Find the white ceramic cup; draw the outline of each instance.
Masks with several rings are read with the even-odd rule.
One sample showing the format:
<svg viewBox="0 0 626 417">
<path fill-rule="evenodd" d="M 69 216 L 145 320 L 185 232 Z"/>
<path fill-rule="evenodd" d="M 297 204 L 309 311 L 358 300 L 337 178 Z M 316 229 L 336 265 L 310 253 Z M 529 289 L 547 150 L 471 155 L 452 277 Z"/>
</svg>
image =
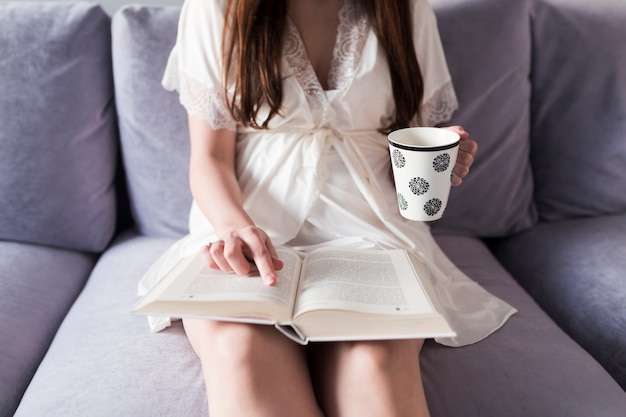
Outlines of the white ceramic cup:
<svg viewBox="0 0 626 417">
<path fill-rule="evenodd" d="M 447 204 L 451 186 L 453 168 L 456 162 L 460 140 L 460 136 L 456 133 L 446 129 L 430 127 L 403 128 L 392 132 L 388 136 L 390 153 L 394 179 L 398 200 L 398 205 L 401 215 L 407 219 L 419 221 L 431 221 L 441 218 Z"/>
</svg>

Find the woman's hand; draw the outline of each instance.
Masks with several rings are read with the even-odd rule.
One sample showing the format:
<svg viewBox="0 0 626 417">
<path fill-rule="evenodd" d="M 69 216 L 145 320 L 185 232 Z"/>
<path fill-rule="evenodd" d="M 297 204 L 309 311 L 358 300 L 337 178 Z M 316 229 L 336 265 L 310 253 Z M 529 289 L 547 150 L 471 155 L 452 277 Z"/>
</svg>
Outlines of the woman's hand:
<svg viewBox="0 0 626 417">
<path fill-rule="evenodd" d="M 457 159 L 453 171 L 452 186 L 457 186 L 461 184 L 463 179 L 468 175 L 470 168 L 474 161 L 474 156 L 476 153 L 478 148 L 478 144 L 469 138 L 469 133 L 465 131 L 463 127 L 458 126 L 443 127 L 445 128 L 459 134 L 461 141 L 460 141 Z"/>
<path fill-rule="evenodd" d="M 256 267 L 264 283 L 269 286 L 275 285 L 277 277 L 275 271 L 283 268 L 283 262 L 278 259 L 276 250 L 267 234 L 260 228 L 253 226 L 245 226 L 233 230 L 223 235 L 223 238 L 203 247 L 202 252 L 208 267 L 225 271 L 233 271 L 239 275 L 247 275 Z"/>
</svg>

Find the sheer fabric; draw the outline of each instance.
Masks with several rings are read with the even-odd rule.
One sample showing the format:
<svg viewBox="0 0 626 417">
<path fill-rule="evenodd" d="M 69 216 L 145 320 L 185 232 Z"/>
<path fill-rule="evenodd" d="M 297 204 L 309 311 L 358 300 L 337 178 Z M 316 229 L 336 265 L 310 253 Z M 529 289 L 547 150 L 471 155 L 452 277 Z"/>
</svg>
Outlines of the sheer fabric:
<svg viewBox="0 0 626 417">
<path fill-rule="evenodd" d="M 436 244 L 426 224 L 405 220 L 398 212 L 395 192 L 391 179 L 386 136 L 377 131 L 395 112 L 388 65 L 375 35 L 353 1 L 347 1 L 339 14 L 340 21 L 327 90 L 323 89 L 310 63 L 296 26 L 289 20 L 284 41 L 281 68 L 284 79 L 284 97 L 281 115 L 271 119 L 268 131 L 237 127 L 226 110 L 221 77 L 221 43 L 224 2 L 216 0 L 186 0 L 181 12 L 177 42 L 171 53 L 163 80 L 164 88 L 178 90 L 181 102 L 188 112 L 205 120 L 215 129 L 226 128 L 237 131 L 237 171 L 246 209 L 257 225 L 265 230 L 276 245 L 290 245 L 305 253 L 320 244 L 361 248 L 406 248 L 428 267 L 447 316 L 459 336 L 437 341 L 451 347 L 477 342 L 499 328 L 516 311 L 510 305 L 488 293 L 454 266 Z M 427 0 L 413 0 L 414 41 L 424 80 L 424 102 L 421 118 L 429 125 L 445 122 L 458 107 L 438 33 L 435 17 Z M 182 259 L 194 254 L 201 246 L 216 239 L 213 229 L 194 202 L 190 211 L 189 234 L 177 242 L 160 257 L 140 281 L 139 293 L 145 293 Z M 150 318 L 151 329 L 156 332 L 170 325 L 171 318 Z"/>
</svg>

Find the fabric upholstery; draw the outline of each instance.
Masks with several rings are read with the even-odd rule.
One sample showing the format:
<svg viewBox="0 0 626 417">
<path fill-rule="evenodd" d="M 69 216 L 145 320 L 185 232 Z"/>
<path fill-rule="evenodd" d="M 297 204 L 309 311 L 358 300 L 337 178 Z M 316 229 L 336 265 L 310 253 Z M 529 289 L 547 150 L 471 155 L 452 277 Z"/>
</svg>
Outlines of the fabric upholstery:
<svg viewBox="0 0 626 417">
<path fill-rule="evenodd" d="M 459 109 L 448 124 L 462 125 L 480 145 L 472 170 L 461 186 L 452 189 L 447 208 L 442 219 L 433 223 L 433 228 L 439 233 L 461 234 L 481 237 L 502 236 L 531 227 L 537 217 L 532 197 L 533 181 L 528 158 L 530 121 L 529 108 L 531 88 L 529 83 L 531 55 L 531 41 L 529 29 L 530 2 L 526 0 L 476 0 L 469 2 L 465 0 L 431 0 L 437 16 L 441 36 L 459 101 Z"/>
<path fill-rule="evenodd" d="M 558 328 L 502 267 L 482 242 L 467 237 L 442 236 L 437 239 L 443 249 L 462 270 L 491 292 L 509 302 L 519 310 L 504 327 L 483 341 L 462 349 L 451 349 L 430 344 L 425 347 L 421 359 L 424 384 L 432 416 L 495 417 L 505 416 L 509 417 L 618 416 L 626 409 L 626 394 L 596 361 Z"/>
<path fill-rule="evenodd" d="M 188 171 L 189 143 L 186 113 L 179 103 L 177 94 L 165 91 L 160 83 L 169 53 L 175 42 L 179 7 L 158 7 L 126 6 L 114 15 L 112 28 L 115 87 L 122 152 L 126 171 L 130 203 L 136 226 L 143 234 L 151 236 L 178 236 L 186 233 L 191 197 L 188 184 Z"/>
<path fill-rule="evenodd" d="M 12 416 L 26 387 L 45 353 L 59 325 L 84 284 L 95 262 L 95 256 L 66 250 L 15 242 L 0 241 L 0 293 L 2 297 L 0 304 L 0 401 L 0 417 Z"/>
<path fill-rule="evenodd" d="M 150 238 L 129 234 L 118 239 L 99 261 L 82 293 L 68 314 L 38 371 L 28 389 L 16 413 L 16 417 L 38 417 L 46 415 L 69 417 L 109 417 L 114 416 L 153 417 L 207 417 L 206 397 L 200 363 L 189 343 L 179 322 L 165 332 L 155 334 L 150 331 L 145 317 L 131 314 L 130 309 L 137 299 L 137 280 L 149 266 L 174 240 L 165 238 Z"/>
<path fill-rule="evenodd" d="M 62 3 L 6 2 L 0 4 L 0 110 L 2 117 L 0 128 L 0 239 L 44 244 L 89 251 L 101 251 L 112 237 L 115 225 L 115 196 L 113 182 L 115 169 L 116 133 L 113 104 L 110 46 L 110 19 L 99 6 L 85 3 Z"/>
<path fill-rule="evenodd" d="M 540 0 L 535 2 L 532 32 L 536 40 L 533 70 L 533 95 L 532 164 L 535 175 L 535 196 L 541 219 L 550 220 L 626 212 L 626 46 L 626 2 L 615 0 Z"/>
<path fill-rule="evenodd" d="M 49 409 L 65 417 L 128 415 L 139 417 L 206 416 L 207 406 L 200 363 L 190 346 L 179 322 L 160 333 L 150 333 L 145 317 L 130 314 L 129 309 L 136 299 L 136 278 L 173 240 L 166 238 L 150 238 L 129 234 L 118 241 L 101 259 L 83 292 L 68 315 L 14 417 L 44 416 Z M 475 239 L 447 236 L 440 239 L 442 246 L 464 270 L 491 291 L 515 305 L 520 311 L 506 326 L 484 341 L 466 348 L 446 348 L 428 343 L 423 352 L 422 363 L 427 394 L 433 417 L 461 416 L 466 417 L 502 416 L 513 417 L 614 417 L 626 404 L 626 396 L 599 364 L 559 330 L 491 256 L 484 244 Z M 558 373 L 544 371 L 558 368 Z"/>
<path fill-rule="evenodd" d="M 614 377 L 626 392 L 626 247 L 624 240 L 626 233 L 626 214 L 566 220 L 550 223 L 541 223 L 531 230 L 493 244 L 493 249 L 504 265 L 563 329 L 594 356 Z"/>
</svg>

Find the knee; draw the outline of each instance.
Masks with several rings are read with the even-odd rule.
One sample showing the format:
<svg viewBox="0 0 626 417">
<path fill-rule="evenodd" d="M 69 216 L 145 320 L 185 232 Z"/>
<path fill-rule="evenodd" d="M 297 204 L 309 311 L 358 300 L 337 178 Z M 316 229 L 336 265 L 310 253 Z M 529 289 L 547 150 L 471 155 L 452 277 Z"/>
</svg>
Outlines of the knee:
<svg viewBox="0 0 626 417">
<path fill-rule="evenodd" d="M 262 349 L 263 329 L 256 325 L 205 320 L 201 320 L 191 324 L 185 323 L 188 337 L 194 349 L 202 361 L 208 360 L 215 361 L 220 361 L 221 364 L 231 363 L 235 366 L 250 361 L 252 355 L 258 355 Z"/>
</svg>

